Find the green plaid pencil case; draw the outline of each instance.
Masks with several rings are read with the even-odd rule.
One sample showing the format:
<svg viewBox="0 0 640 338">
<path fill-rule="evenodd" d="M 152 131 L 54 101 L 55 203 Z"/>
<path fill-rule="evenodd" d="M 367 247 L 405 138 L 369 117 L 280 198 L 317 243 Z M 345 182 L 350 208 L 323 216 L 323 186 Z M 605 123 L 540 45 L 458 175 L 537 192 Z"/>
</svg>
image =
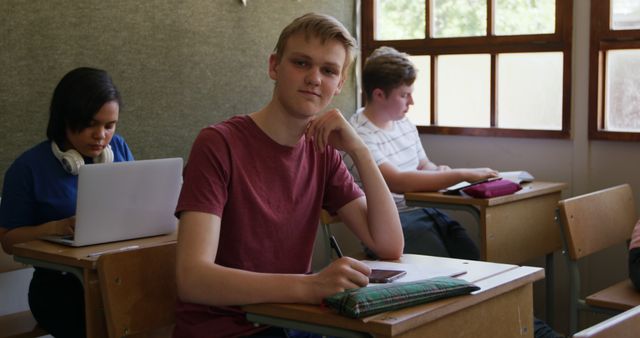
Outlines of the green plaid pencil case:
<svg viewBox="0 0 640 338">
<path fill-rule="evenodd" d="M 400 309 L 444 298 L 468 294 L 481 288 L 464 280 L 450 277 L 436 277 L 428 279 L 410 282 L 392 283 L 371 286 L 348 290 L 335 294 L 324 299 L 324 304 L 341 314 L 354 318 L 360 318 L 383 312 Z"/>
</svg>

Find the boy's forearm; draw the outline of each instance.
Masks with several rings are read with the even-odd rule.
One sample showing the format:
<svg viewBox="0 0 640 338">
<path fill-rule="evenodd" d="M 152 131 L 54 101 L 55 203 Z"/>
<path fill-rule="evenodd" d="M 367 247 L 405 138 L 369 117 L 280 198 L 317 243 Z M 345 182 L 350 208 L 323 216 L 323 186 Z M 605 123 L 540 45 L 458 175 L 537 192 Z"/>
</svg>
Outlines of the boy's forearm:
<svg viewBox="0 0 640 338">
<path fill-rule="evenodd" d="M 273 301 L 288 302 L 309 302 L 309 288 L 299 280 L 303 280 L 302 275 L 275 275 L 251 272 L 222 266 L 215 263 L 215 259 L 218 248 L 219 234 L 221 223 L 220 217 L 209 213 L 187 211 L 181 213 L 176 256 L 176 271 L 178 294 L 182 301 L 219 306 L 248 304 Z"/>
<path fill-rule="evenodd" d="M 367 209 L 367 221 L 371 236 L 378 249 L 372 248 L 381 258 L 398 258 L 402 253 L 404 245 L 404 241 L 397 208 L 387 185 L 374 160 L 367 148 L 362 148 L 349 154 L 353 160 L 355 166 L 358 171 L 366 197 Z"/>
<path fill-rule="evenodd" d="M 396 179 L 390 183 L 391 191 L 398 193 L 402 193 L 418 191 L 437 191 L 458 183 L 464 180 L 464 176 L 462 172 L 456 169 L 448 171 L 410 171 L 398 173 Z"/>
<path fill-rule="evenodd" d="M 193 265 L 185 270 L 178 270 L 178 294 L 181 301 L 218 306 L 229 306 L 273 302 L 296 303 L 313 303 L 314 301 L 304 280 L 305 275 L 279 274 L 271 274 L 259 273 L 211 265 L 205 266 Z"/>
</svg>

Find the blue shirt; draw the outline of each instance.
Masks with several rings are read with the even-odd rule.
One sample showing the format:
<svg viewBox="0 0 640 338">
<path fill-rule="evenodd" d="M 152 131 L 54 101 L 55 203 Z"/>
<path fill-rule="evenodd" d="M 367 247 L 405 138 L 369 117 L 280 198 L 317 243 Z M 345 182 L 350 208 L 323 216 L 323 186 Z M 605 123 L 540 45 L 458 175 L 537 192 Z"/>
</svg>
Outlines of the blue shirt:
<svg viewBox="0 0 640 338">
<path fill-rule="evenodd" d="M 24 226 L 39 225 L 51 221 L 63 219 L 75 215 L 76 209 L 78 176 L 67 173 L 60 162 L 53 154 L 50 141 L 44 141 L 23 153 L 14 161 L 5 174 L 2 195 L 0 203 L 0 227 L 11 229 Z M 114 162 L 130 161 L 134 159 L 132 154 L 124 139 L 116 133 L 110 143 L 114 156 Z M 85 158 L 85 163 L 92 163 L 92 158 Z"/>
</svg>

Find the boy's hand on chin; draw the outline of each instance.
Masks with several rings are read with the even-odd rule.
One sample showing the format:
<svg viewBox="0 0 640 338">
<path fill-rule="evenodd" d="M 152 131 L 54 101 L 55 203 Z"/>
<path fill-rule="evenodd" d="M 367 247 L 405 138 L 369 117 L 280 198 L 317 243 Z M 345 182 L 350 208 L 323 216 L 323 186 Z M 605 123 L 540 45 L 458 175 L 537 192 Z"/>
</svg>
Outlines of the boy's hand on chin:
<svg viewBox="0 0 640 338">
<path fill-rule="evenodd" d="M 306 136 L 312 138 L 317 149 L 322 152 L 328 144 L 339 150 L 349 153 L 359 148 L 366 147 L 355 131 L 338 109 L 332 109 L 314 118 L 309 124 L 306 132 Z"/>
</svg>

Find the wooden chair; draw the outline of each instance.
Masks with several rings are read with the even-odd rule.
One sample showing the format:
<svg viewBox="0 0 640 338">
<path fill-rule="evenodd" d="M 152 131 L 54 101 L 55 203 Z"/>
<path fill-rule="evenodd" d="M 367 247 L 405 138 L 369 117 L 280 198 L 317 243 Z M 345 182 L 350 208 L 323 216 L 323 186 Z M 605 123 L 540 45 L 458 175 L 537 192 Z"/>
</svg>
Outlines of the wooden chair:
<svg viewBox="0 0 640 338">
<path fill-rule="evenodd" d="M 613 300 L 625 292 L 625 282 L 619 283 L 585 299 L 580 298 L 580 272 L 578 266 L 579 260 L 607 248 L 624 243 L 629 239 L 636 221 L 635 205 L 629 184 L 625 184 L 559 201 L 559 219 L 565 244 L 565 255 L 569 267 L 570 295 L 570 318 L 569 327 L 572 334 L 577 332 L 578 312 L 582 310 L 589 310 L 595 312 L 614 314 L 621 312 L 621 307 L 612 306 Z M 626 259 L 620 263 L 626 266 Z M 602 300 L 603 296 L 607 298 L 606 302 Z"/>
<path fill-rule="evenodd" d="M 129 336 L 158 337 L 170 337 L 175 318 L 174 310 L 177 296 L 175 271 L 176 255 L 176 243 L 170 243 L 157 246 L 102 255 L 98 260 L 97 266 L 105 312 L 107 330 L 110 338 Z"/>
<path fill-rule="evenodd" d="M 619 338 L 633 338 L 638 337 L 640 330 L 640 306 L 635 307 L 615 316 L 577 333 L 572 337 L 577 338 L 608 338 L 612 337 Z"/>
</svg>

